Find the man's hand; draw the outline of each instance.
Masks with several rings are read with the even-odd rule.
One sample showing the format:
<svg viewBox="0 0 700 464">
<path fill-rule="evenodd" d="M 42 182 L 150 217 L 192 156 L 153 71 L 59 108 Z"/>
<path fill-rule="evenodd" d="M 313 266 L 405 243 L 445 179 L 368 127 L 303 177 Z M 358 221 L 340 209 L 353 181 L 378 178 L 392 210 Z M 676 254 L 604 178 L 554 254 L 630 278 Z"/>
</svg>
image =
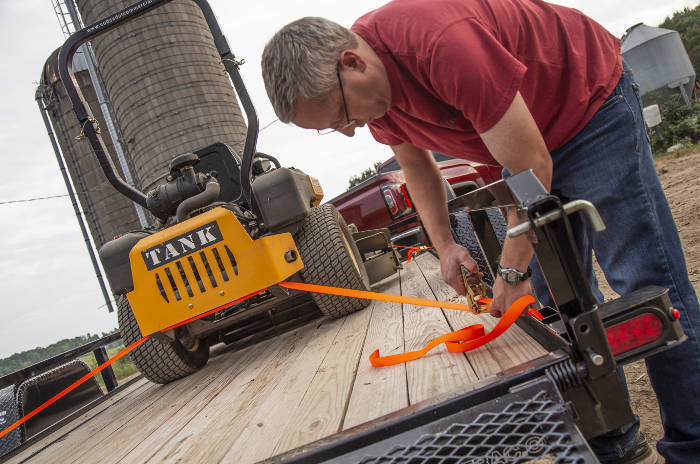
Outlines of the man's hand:
<svg viewBox="0 0 700 464">
<path fill-rule="evenodd" d="M 479 273 L 478 266 L 475 260 L 471 256 L 468 250 L 454 242 L 445 246 L 439 250 L 440 258 L 440 264 L 443 280 L 452 287 L 459 294 L 463 296 L 467 294 L 462 278 L 460 267 L 462 264 L 475 278 Z"/>
<path fill-rule="evenodd" d="M 500 318 L 513 303 L 519 298 L 532 292 L 529 279 L 523 282 L 520 282 L 514 285 L 508 284 L 500 277 L 498 277 L 495 282 L 493 288 L 493 300 L 491 304 L 489 313 L 491 316 Z"/>
</svg>

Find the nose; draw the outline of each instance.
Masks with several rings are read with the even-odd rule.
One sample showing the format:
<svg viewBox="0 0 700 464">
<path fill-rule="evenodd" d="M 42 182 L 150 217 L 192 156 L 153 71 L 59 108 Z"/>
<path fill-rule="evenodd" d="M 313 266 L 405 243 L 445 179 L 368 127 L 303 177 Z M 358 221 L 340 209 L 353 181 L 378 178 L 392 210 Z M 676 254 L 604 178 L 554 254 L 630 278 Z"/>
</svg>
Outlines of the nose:
<svg viewBox="0 0 700 464">
<path fill-rule="evenodd" d="M 353 137 L 355 133 L 356 126 L 354 124 L 352 125 L 339 131 L 340 132 L 344 135 L 348 137 Z"/>
</svg>

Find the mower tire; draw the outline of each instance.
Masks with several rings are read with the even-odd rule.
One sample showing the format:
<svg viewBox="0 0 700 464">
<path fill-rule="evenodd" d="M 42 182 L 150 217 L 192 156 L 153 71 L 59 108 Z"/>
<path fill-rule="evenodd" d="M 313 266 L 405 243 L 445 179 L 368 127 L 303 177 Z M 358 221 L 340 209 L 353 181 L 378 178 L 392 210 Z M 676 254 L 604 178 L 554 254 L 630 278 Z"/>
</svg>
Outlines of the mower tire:
<svg viewBox="0 0 700 464">
<path fill-rule="evenodd" d="M 350 231 L 344 219 L 332 204 L 327 203 L 311 209 L 309 216 L 305 219 L 300 229 L 294 236 L 304 267 L 300 272 L 304 282 L 313 284 L 369 291 L 369 279 L 362 258 Z M 369 305 L 369 300 L 315 293 L 310 294 L 323 314 L 335 318 L 339 318 L 364 308 Z"/>
<path fill-rule="evenodd" d="M 202 368 L 207 363 L 209 356 L 209 346 L 202 342 L 192 351 L 188 350 L 178 341 L 167 342 L 152 336 L 128 354 L 140 372 L 153 383 L 165 384 L 187 376 Z M 121 337 L 126 348 L 142 338 L 139 327 L 129 303 L 126 297 L 120 296 L 118 300 L 118 321 L 121 332 Z"/>
<path fill-rule="evenodd" d="M 455 213 L 450 215 L 450 224 L 453 236 L 456 242 L 466 248 L 477 263 L 480 271 L 483 273 L 483 282 L 492 287 L 495 280 L 490 271 L 468 214 L 466 213 Z M 506 237 L 507 227 L 505 219 L 499 209 L 488 209 L 486 212 L 499 241 L 502 245 Z"/>
</svg>

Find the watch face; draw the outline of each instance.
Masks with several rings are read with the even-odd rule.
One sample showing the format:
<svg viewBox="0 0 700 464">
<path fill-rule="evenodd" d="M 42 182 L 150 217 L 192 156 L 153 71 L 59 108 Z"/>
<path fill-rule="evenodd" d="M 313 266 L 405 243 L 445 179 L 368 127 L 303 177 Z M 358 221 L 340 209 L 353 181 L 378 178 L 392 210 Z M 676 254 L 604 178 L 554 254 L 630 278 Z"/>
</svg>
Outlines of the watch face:
<svg viewBox="0 0 700 464">
<path fill-rule="evenodd" d="M 502 268 L 498 267 L 498 273 L 505 282 L 511 284 L 515 284 L 525 280 L 529 277 L 529 273 L 522 273 L 514 269 L 506 268 Z"/>
</svg>

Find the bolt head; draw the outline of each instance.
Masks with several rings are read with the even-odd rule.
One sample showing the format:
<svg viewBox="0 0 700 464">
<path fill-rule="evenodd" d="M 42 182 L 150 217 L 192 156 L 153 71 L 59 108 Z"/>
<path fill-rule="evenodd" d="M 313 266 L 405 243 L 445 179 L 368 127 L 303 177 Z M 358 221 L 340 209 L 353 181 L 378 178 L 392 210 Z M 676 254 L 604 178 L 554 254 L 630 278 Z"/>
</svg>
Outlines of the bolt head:
<svg viewBox="0 0 700 464">
<path fill-rule="evenodd" d="M 590 358 L 593 364 L 597 366 L 602 366 L 604 363 L 604 357 L 597 353 L 593 352 L 591 353 L 590 354 Z"/>
</svg>

